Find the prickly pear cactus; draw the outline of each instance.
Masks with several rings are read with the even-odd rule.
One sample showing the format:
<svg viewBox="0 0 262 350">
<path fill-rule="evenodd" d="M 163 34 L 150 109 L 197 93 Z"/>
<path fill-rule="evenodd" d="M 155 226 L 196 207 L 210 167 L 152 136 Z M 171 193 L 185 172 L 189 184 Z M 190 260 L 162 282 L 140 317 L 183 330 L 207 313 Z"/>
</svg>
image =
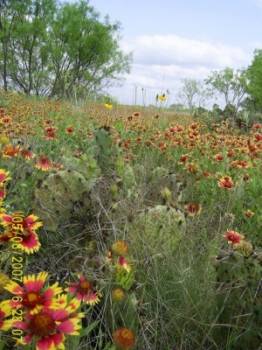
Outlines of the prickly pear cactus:
<svg viewBox="0 0 262 350">
<path fill-rule="evenodd" d="M 65 154 L 63 158 L 62 157 L 62 162 L 67 169 L 75 170 L 76 171 L 82 174 L 85 178 L 86 179 L 88 179 L 89 184 L 94 183 L 95 183 L 100 175 L 101 172 L 96 160 L 94 159 L 92 155 L 88 154 L 83 154 L 79 157 L 73 157 L 69 155 Z"/>
<path fill-rule="evenodd" d="M 35 191 L 34 208 L 35 212 L 43 221 L 46 229 L 52 231 L 56 231 L 59 225 L 70 223 L 74 216 L 80 217 L 82 215 L 88 216 L 91 210 L 92 206 L 90 192 L 94 185 L 93 178 L 89 181 L 80 173 L 74 170 L 61 170 L 54 174 L 50 174 Z"/>
<path fill-rule="evenodd" d="M 110 128 L 108 127 L 101 127 L 95 132 L 96 152 L 96 159 L 97 161 L 99 166 L 104 174 L 106 174 L 112 170 L 114 165 L 114 161 L 116 154 L 117 151 L 115 146 L 113 143 L 111 135 Z"/>
<path fill-rule="evenodd" d="M 183 185 L 182 182 L 178 181 L 176 174 L 169 174 L 167 169 L 161 167 L 157 167 L 152 173 L 148 181 L 147 190 L 145 198 L 145 204 L 152 206 L 158 203 L 164 203 L 162 193 L 164 189 L 168 188 L 171 194 L 170 202 L 177 203 L 181 203 L 182 193 L 182 189 Z"/>
<path fill-rule="evenodd" d="M 217 323 L 227 325 L 233 325 L 224 328 L 224 332 L 217 328 L 217 342 L 221 344 L 226 340 L 229 349 L 235 350 L 258 349 L 262 342 L 262 297 L 261 295 L 262 257 L 254 252 L 249 252 L 249 254 L 244 250 L 232 251 L 224 252 L 216 261 L 217 285 L 217 301 L 219 316 Z"/>
<path fill-rule="evenodd" d="M 124 195 L 128 198 L 136 198 L 137 196 L 137 184 L 134 170 L 131 165 L 125 163 L 123 159 L 124 158 L 118 157 L 115 163 L 115 168 L 117 176 L 121 179 L 122 186 L 124 193 Z"/>
<path fill-rule="evenodd" d="M 135 222 L 130 229 L 134 229 L 140 232 L 141 236 L 147 243 L 147 244 L 151 246 L 152 250 L 158 253 L 161 251 L 165 252 L 169 251 L 174 252 L 184 235 L 186 224 L 185 218 L 183 213 L 176 209 L 165 205 L 158 205 L 154 207 L 139 215 Z"/>
</svg>

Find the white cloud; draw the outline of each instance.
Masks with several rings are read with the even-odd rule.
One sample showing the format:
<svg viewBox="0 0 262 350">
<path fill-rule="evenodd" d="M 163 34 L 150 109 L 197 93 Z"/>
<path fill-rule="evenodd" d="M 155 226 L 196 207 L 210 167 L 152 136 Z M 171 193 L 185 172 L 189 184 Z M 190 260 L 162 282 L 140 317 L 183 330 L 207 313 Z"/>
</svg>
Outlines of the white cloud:
<svg viewBox="0 0 262 350">
<path fill-rule="evenodd" d="M 247 66 L 251 61 L 253 50 L 246 51 L 239 47 L 229 46 L 223 44 L 187 38 L 176 35 L 143 35 L 132 39 L 123 41 L 121 45 L 125 52 L 133 52 L 133 63 L 131 73 L 126 76 L 126 81 L 121 89 L 113 89 L 118 92 L 120 102 L 122 96 L 128 96 L 128 91 L 132 92 L 135 85 L 147 88 L 152 101 L 157 91 L 166 89 L 173 90 L 174 94 L 177 92 L 181 79 L 185 78 L 204 79 L 212 70 L 221 69 L 227 66 L 238 68 Z M 123 102 L 128 102 L 125 97 Z"/>
<path fill-rule="evenodd" d="M 227 46 L 219 43 L 214 43 L 186 38 L 176 35 L 143 35 L 123 43 L 123 49 L 126 51 L 133 51 L 135 62 L 142 64 L 171 65 L 178 64 L 182 66 L 188 66 L 203 65 L 212 68 L 217 68 L 227 66 L 238 65 L 245 64 L 249 56 L 240 48 Z"/>
</svg>

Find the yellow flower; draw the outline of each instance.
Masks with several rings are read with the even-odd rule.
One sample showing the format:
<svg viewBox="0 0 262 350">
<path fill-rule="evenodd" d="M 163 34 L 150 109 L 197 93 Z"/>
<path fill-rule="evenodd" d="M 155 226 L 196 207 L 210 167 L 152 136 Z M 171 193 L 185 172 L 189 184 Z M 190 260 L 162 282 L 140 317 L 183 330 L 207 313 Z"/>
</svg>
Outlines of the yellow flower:
<svg viewBox="0 0 262 350">
<path fill-rule="evenodd" d="M 114 106 L 110 103 L 105 103 L 104 106 L 105 108 L 111 110 L 113 107 Z"/>
<path fill-rule="evenodd" d="M 169 189 L 168 187 L 164 187 L 161 191 L 162 192 L 160 192 L 163 199 L 167 201 L 170 201 L 172 198 L 172 193 Z"/>
<path fill-rule="evenodd" d="M 251 255 L 253 251 L 253 247 L 251 243 L 247 241 L 243 240 L 241 240 L 238 244 L 234 245 L 234 249 L 240 252 L 243 256 L 247 257 Z"/>
<path fill-rule="evenodd" d="M 0 273 L 0 292 L 3 292 L 4 291 L 4 287 L 10 282 L 10 278 L 5 274 L 1 272 Z"/>
<path fill-rule="evenodd" d="M 121 288 L 115 288 L 112 292 L 112 299 L 115 301 L 122 301 L 125 297 L 125 293 L 123 289 Z"/>
<path fill-rule="evenodd" d="M 249 209 L 245 211 L 244 214 L 247 218 L 250 218 L 254 216 L 256 214 L 254 212 Z"/>
<path fill-rule="evenodd" d="M 163 102 L 167 100 L 167 96 L 164 94 L 160 95 L 159 94 L 158 99 L 159 101 Z"/>
<path fill-rule="evenodd" d="M 10 140 L 9 139 L 6 135 L 0 135 L 0 144 L 4 145 L 9 144 Z"/>
<path fill-rule="evenodd" d="M 119 240 L 115 242 L 112 246 L 112 252 L 120 256 L 125 256 L 128 252 L 128 247 L 127 243 L 123 240 Z"/>
<path fill-rule="evenodd" d="M 12 309 L 7 300 L 0 302 L 0 330 L 7 331 L 11 328 L 12 324 L 12 322 L 10 319 L 6 319 L 11 315 L 12 311 Z"/>
<path fill-rule="evenodd" d="M 9 172 L 4 169 L 0 169 L 0 184 L 2 184 L 11 179 L 10 175 L 9 177 Z"/>
</svg>

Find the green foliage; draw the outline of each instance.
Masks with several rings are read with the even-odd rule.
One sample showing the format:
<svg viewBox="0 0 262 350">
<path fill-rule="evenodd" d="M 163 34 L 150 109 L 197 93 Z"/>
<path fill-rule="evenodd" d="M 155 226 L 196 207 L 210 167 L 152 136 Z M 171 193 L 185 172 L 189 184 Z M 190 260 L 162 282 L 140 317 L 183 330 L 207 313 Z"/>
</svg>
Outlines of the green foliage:
<svg viewBox="0 0 262 350">
<path fill-rule="evenodd" d="M 129 58 L 120 51 L 116 37 L 116 34 L 119 28 L 118 24 L 110 24 L 107 19 L 104 24 L 99 21 L 99 16 L 92 7 L 82 0 L 78 3 L 72 4 L 66 4 L 62 6 L 53 24 L 50 36 L 51 60 L 54 66 L 55 80 L 51 91 L 51 95 L 68 96 L 72 93 L 72 87 L 77 94 L 87 90 L 89 94 L 101 87 L 104 79 L 114 79 L 117 74 L 127 69 Z"/>
<path fill-rule="evenodd" d="M 0 25 L 1 29 L 0 40 L 0 71 L 3 77 L 5 90 L 9 84 L 27 94 L 45 95 L 62 97 L 79 96 L 86 96 L 101 89 L 104 83 L 116 78 L 119 73 L 128 71 L 130 57 L 123 54 L 119 47 L 118 38 L 119 25 L 110 23 L 108 19 L 102 22 L 97 12 L 83 0 L 72 4 L 66 3 L 59 6 L 55 0 L 30 0 L 22 1 L 14 0 L 7 3 L 0 15 Z"/>
<path fill-rule="evenodd" d="M 129 199 L 136 199 L 138 195 L 136 177 L 134 169 L 130 164 L 126 164 L 124 160 L 121 156 L 118 156 L 115 163 L 115 168 L 116 174 L 119 178 L 119 182 L 121 187 L 122 194 L 128 198 Z"/>
<path fill-rule="evenodd" d="M 161 255 L 163 258 L 165 254 L 169 252 L 171 253 L 175 251 L 176 247 L 183 237 L 185 231 L 186 225 L 185 218 L 184 214 L 180 211 L 171 207 L 163 205 L 158 205 L 154 207 L 149 209 L 143 213 L 140 214 L 130 230 L 135 230 L 141 232 L 144 240 L 146 240 L 148 245 L 153 252 L 161 258 Z M 160 252 L 161 251 L 163 252 L 163 257 Z"/>
<path fill-rule="evenodd" d="M 134 272 L 132 269 L 129 271 L 121 267 L 117 267 L 115 275 L 115 282 L 121 287 L 125 290 L 127 291 L 131 288 L 134 283 L 135 279 L 134 278 Z"/>
<path fill-rule="evenodd" d="M 130 229 L 131 246 L 137 261 L 137 269 L 136 278 L 140 287 L 138 293 L 141 304 L 141 326 L 143 333 L 143 338 L 139 344 L 138 348 L 162 349 L 165 343 L 164 349 L 172 349 L 176 347 L 191 349 L 200 349 L 209 348 L 202 344 L 209 329 L 209 324 L 213 316 L 212 310 L 214 302 L 212 289 L 213 277 L 213 269 L 209 262 L 208 253 L 205 258 L 200 249 L 193 248 L 199 243 L 201 232 L 198 233 L 198 238 L 191 235 L 189 230 L 184 231 L 185 225 L 179 225 L 179 220 L 184 217 L 172 209 L 170 213 L 167 208 L 161 206 L 153 209 L 151 213 L 139 216 Z"/>
<path fill-rule="evenodd" d="M 62 159 L 64 166 L 68 169 L 69 169 L 77 171 L 85 177 L 89 182 L 89 184 L 95 183 L 100 174 L 100 169 L 97 164 L 96 160 L 89 154 L 83 154 L 79 157 L 73 157 L 68 155 L 64 155 Z"/>
<path fill-rule="evenodd" d="M 195 100 L 196 96 L 200 93 L 200 87 L 199 82 L 193 79 L 184 79 L 183 81 L 183 85 L 180 94 L 181 99 L 185 101 L 185 103 L 191 111 L 192 111 L 195 104 Z"/>
<path fill-rule="evenodd" d="M 194 79 L 184 79 L 182 82 L 182 86 L 180 91 L 179 96 L 183 103 L 189 108 L 189 112 L 193 112 L 194 108 L 198 107 L 202 107 L 206 100 L 212 96 L 212 94 L 211 90 L 206 87 L 202 82 Z M 183 107 L 183 105 L 173 105 L 177 111 L 187 111 Z"/>
<path fill-rule="evenodd" d="M 237 109 L 236 108 L 233 104 L 230 103 L 226 105 L 223 111 L 223 114 L 224 118 L 229 119 L 234 119 L 234 117 L 235 117 L 237 113 Z"/>
<path fill-rule="evenodd" d="M 52 17 L 55 11 L 55 4 L 54 0 L 49 0 L 45 1 L 41 0 L 27 0 L 22 2 L 16 0 L 9 3 L 5 10 L 5 19 L 3 23 L 4 32 L 2 37 L 0 50 L 3 54 L 1 62 L 2 66 L 1 70 L 6 77 L 6 79 L 11 81 L 13 85 L 27 94 L 29 94 L 34 91 L 35 94 L 41 94 L 46 88 L 47 80 L 49 72 L 48 53 L 48 29 L 51 24 Z"/>
<path fill-rule="evenodd" d="M 167 168 L 159 166 L 152 170 L 148 175 L 146 182 L 146 188 L 147 186 L 146 192 L 144 196 L 144 201 L 146 205 L 150 206 L 154 206 L 161 203 L 161 204 L 166 203 L 166 199 L 164 193 L 165 192 L 170 192 L 169 201 L 174 204 L 178 204 L 181 200 L 181 190 L 182 184 L 177 178 L 176 174 L 169 172 L 171 171 Z"/>
<path fill-rule="evenodd" d="M 117 154 L 117 150 L 113 143 L 112 138 L 110 132 L 110 128 L 104 127 L 102 127 L 95 131 L 96 158 L 97 162 L 103 173 L 103 174 L 107 174 L 113 171 L 113 168 L 115 160 Z"/>
<path fill-rule="evenodd" d="M 225 104 L 226 106 L 230 104 L 234 106 L 237 111 L 239 107 L 244 98 L 247 91 L 247 75 L 245 70 L 239 70 L 235 71 L 231 68 L 226 68 L 220 71 L 215 71 L 206 79 L 206 83 L 212 88 L 214 92 L 221 94 L 224 98 Z"/>
<path fill-rule="evenodd" d="M 136 297 L 135 293 L 129 292 L 131 293 L 127 294 L 123 301 L 113 302 L 112 308 L 113 310 L 114 319 L 113 323 L 117 325 L 122 325 L 123 323 L 128 327 L 133 330 L 137 329 L 138 330 L 139 323 L 138 316 L 138 309 L 137 307 L 138 301 Z"/>
<path fill-rule="evenodd" d="M 251 64 L 248 69 L 248 76 L 249 82 L 248 87 L 248 91 L 253 101 L 256 108 L 260 110 L 262 110 L 262 50 L 256 50 L 254 56 L 253 60 Z"/>
<path fill-rule="evenodd" d="M 217 297 L 218 309 L 220 310 L 217 322 L 224 324 L 224 328 L 219 328 L 216 333 L 217 340 L 220 345 L 226 342 L 228 347 L 233 350 L 255 349 L 259 349 L 262 339 L 261 327 L 262 323 L 261 296 L 259 292 L 259 285 L 262 272 L 262 261 L 255 252 L 251 253 L 246 256 L 242 253 L 237 251 L 229 251 L 218 257 L 216 262 L 217 284 Z"/>
</svg>

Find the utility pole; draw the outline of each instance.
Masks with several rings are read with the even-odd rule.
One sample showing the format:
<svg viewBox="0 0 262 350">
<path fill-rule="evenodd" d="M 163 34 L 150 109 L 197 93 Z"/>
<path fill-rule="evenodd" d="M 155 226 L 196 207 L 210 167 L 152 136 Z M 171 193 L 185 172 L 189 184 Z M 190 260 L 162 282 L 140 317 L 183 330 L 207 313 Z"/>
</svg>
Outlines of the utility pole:
<svg viewBox="0 0 262 350">
<path fill-rule="evenodd" d="M 137 87 L 135 84 L 134 89 L 134 105 L 138 104 L 137 103 Z"/>
</svg>

